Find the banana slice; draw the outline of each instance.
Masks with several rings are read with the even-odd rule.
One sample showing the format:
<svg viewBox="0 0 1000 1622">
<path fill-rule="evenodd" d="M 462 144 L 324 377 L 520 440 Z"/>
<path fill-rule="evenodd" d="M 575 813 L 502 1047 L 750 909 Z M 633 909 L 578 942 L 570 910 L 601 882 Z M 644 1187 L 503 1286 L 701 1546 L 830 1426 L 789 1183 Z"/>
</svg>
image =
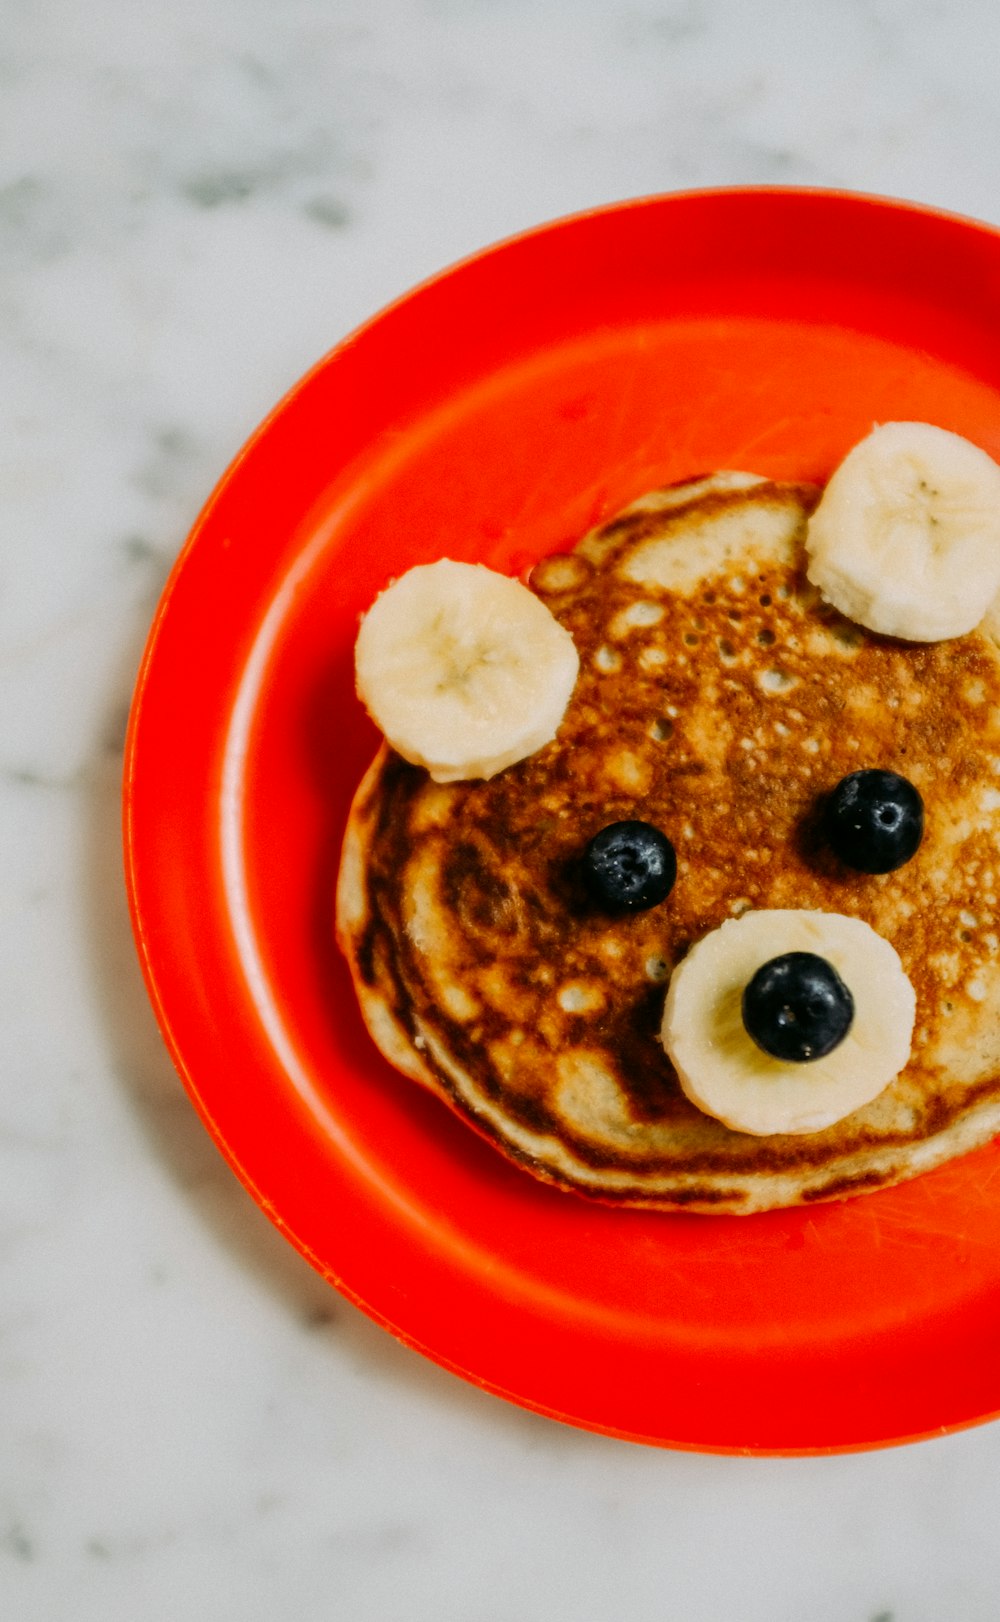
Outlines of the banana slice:
<svg viewBox="0 0 1000 1622">
<path fill-rule="evenodd" d="M 922 422 L 894 422 L 880 426 L 853 448 L 834 473 L 810 521 L 807 535 L 808 577 L 842 614 L 873 631 L 908 640 L 930 642 L 963 635 L 979 623 L 1000 588 L 1000 467 L 986 453 L 961 436 Z"/>
<path fill-rule="evenodd" d="M 356 645 L 356 679 L 359 696 L 391 745 L 408 761 L 425 767 L 436 782 L 489 777 L 538 750 L 555 736 L 576 681 L 580 661 L 572 638 L 541 600 L 520 582 L 479 565 L 444 560 L 410 569 L 382 592 L 362 621 Z"/>
<path fill-rule="evenodd" d="M 756 910 L 722 924 L 696 944 L 672 973 L 660 1035 L 687 1097 L 699 1108 L 735 1130 L 758 1135 L 812 1133 L 831 1125 L 873 1100 L 903 1068 L 909 1056 L 915 1015 L 915 992 L 893 947 L 862 920 L 840 914 L 805 910 Z M 773 1059 L 753 1042 L 742 1023 L 742 991 L 763 963 L 792 951 L 810 952 L 825 959 L 839 974 L 854 998 L 854 1019 L 843 1041 L 824 1057 L 803 1063 Z"/>
</svg>

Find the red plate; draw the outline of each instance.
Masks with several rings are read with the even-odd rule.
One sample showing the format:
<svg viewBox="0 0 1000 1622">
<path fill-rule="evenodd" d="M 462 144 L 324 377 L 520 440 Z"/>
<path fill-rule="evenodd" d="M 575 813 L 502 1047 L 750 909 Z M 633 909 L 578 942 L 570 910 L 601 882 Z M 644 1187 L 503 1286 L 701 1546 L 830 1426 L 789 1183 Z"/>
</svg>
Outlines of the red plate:
<svg viewBox="0 0 1000 1622">
<path fill-rule="evenodd" d="M 333 887 L 347 804 L 378 740 L 353 695 L 352 648 L 357 616 L 393 573 L 444 554 L 518 570 L 653 485 L 721 466 L 818 479 L 879 419 L 926 419 L 969 436 L 1000 458 L 1000 235 L 975 223 L 885 201 L 816 191 L 735 190 L 641 200 L 557 223 L 486 252 L 406 296 L 327 356 L 276 409 L 222 479 L 181 556 L 155 618 L 133 705 L 125 785 L 125 849 L 135 932 L 151 996 L 173 1058 L 212 1135 L 260 1205 L 315 1266 L 381 1325 L 458 1374 L 540 1412 L 621 1437 L 710 1451 L 813 1452 L 873 1446 L 960 1427 L 1000 1410 L 1000 1156 L 995 1145 L 893 1191 L 824 1207 L 746 1218 L 676 1216 L 611 1209 L 536 1184 L 380 1059 L 367 1036 L 332 936 Z"/>
</svg>

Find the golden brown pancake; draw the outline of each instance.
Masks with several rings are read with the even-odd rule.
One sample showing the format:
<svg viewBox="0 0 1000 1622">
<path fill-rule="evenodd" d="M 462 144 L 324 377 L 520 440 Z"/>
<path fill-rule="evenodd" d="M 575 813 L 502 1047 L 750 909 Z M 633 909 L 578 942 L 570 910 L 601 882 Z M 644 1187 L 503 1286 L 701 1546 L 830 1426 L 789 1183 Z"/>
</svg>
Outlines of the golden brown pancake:
<svg viewBox="0 0 1000 1622">
<path fill-rule="evenodd" d="M 803 537 L 816 489 L 722 474 L 648 495 L 566 553 L 538 564 L 530 583 L 577 641 L 582 672 L 556 739 L 489 781 L 440 785 L 384 747 L 360 787 L 349 822 L 338 894 L 338 931 L 371 1035 L 392 1064 L 432 1090 L 512 1159 L 541 1179 L 611 1202 L 707 1212 L 743 1213 L 841 1197 L 900 1181 L 991 1138 L 1000 1124 L 1000 652 L 988 626 L 947 642 L 917 646 L 875 636 L 838 617 L 804 580 Z M 894 945 L 917 992 L 917 1019 L 909 1065 L 873 1103 L 818 1134 L 756 1137 L 729 1130 L 685 1099 L 658 1035 L 668 974 L 690 945 L 728 918 L 751 908 L 818 908 L 862 917 Z M 916 857 L 896 872 L 871 877 L 842 867 L 817 837 L 817 808 L 843 775 L 872 765 L 902 773 L 925 798 L 926 834 Z M 643 913 L 609 916 L 590 902 L 578 870 L 583 847 L 600 828 L 627 817 L 654 823 L 678 850 L 678 879 L 667 901 Z"/>
</svg>

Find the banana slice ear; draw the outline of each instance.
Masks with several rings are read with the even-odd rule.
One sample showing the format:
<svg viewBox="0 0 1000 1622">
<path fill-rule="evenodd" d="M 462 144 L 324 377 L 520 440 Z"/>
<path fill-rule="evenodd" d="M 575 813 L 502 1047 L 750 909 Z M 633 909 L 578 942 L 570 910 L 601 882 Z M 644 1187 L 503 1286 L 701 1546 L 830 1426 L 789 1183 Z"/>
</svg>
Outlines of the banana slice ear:
<svg viewBox="0 0 1000 1622">
<path fill-rule="evenodd" d="M 578 676 L 579 658 L 573 639 L 542 601 L 518 581 L 478 565 L 445 560 L 416 567 L 399 577 L 380 595 L 362 621 L 356 645 L 356 679 L 359 696 L 393 748 L 408 761 L 425 767 L 437 782 L 489 777 L 540 749 L 555 736 Z"/>
<path fill-rule="evenodd" d="M 696 944 L 673 972 L 668 990 L 660 1035 L 686 1095 L 698 1108 L 736 1130 L 756 1135 L 812 1133 L 828 1127 L 875 1099 L 903 1068 L 909 1057 L 915 1014 L 915 992 L 893 947 L 862 920 L 834 913 L 789 909 L 755 911 L 725 922 Z M 830 1053 L 809 1063 L 782 1061 L 761 1050 L 743 1026 L 743 992 L 762 964 L 789 952 L 813 953 L 831 964 L 854 998 L 854 1017 L 846 1036 Z"/>
<path fill-rule="evenodd" d="M 965 634 L 980 623 L 1000 589 L 1000 467 L 989 455 L 963 437 L 926 423 L 896 422 L 881 425 L 854 447 L 834 473 L 810 520 L 807 533 L 808 577 L 831 603 L 847 617 L 875 632 L 907 640 L 931 642 Z"/>
</svg>

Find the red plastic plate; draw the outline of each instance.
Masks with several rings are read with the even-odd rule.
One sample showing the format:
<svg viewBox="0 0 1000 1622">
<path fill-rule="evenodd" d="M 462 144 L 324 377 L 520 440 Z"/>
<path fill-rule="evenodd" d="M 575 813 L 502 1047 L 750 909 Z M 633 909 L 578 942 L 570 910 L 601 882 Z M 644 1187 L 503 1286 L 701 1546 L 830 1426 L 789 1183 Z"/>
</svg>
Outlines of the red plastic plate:
<svg viewBox="0 0 1000 1622">
<path fill-rule="evenodd" d="M 634 1440 L 719 1451 L 812 1452 L 873 1446 L 960 1427 L 1000 1411 L 1000 1156 L 995 1145 L 893 1191 L 826 1206 L 748 1218 L 677 1216 L 610 1209 L 536 1184 L 380 1059 L 367 1036 L 332 935 L 333 889 L 344 820 L 353 790 L 378 741 L 353 694 L 352 651 L 357 615 L 395 572 L 445 554 L 517 571 L 653 485 L 721 466 L 820 480 L 875 420 L 921 418 L 966 434 L 1000 458 L 1000 235 L 972 222 L 886 201 L 817 191 L 735 190 L 645 199 L 556 223 L 486 252 L 411 293 L 333 351 L 278 406 L 220 482 L 181 556 L 156 615 L 133 704 L 125 787 L 126 866 L 139 953 L 164 1035 L 189 1092 L 224 1154 L 272 1220 L 337 1287 L 405 1342 L 479 1385 L 551 1416 Z"/>
</svg>

